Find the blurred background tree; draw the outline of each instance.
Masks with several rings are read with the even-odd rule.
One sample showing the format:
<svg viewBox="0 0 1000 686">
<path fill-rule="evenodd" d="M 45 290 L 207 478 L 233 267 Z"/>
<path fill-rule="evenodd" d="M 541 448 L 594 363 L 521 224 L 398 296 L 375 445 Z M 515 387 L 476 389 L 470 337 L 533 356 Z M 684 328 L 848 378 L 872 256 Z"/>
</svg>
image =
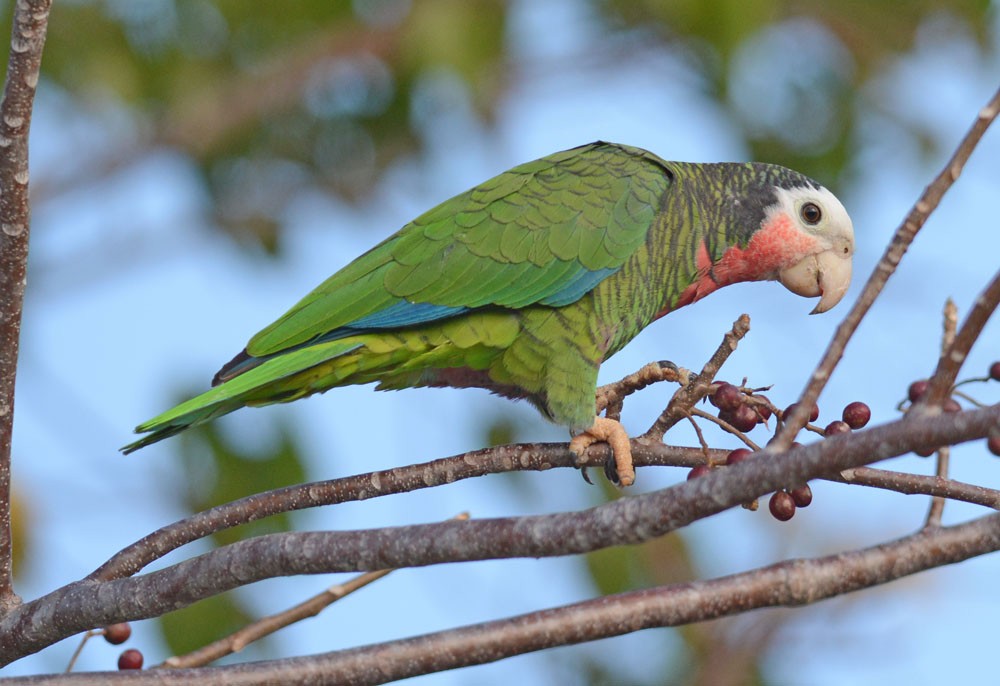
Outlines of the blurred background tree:
<svg viewBox="0 0 1000 686">
<path fill-rule="evenodd" d="M 350 419 L 317 437 L 330 413 L 353 403 L 330 398 L 307 432 L 294 412 L 274 410 L 207 429 L 126 462 L 114 454 L 128 427 L 198 389 L 248 337 L 337 267 L 423 209 L 515 163 L 600 137 L 650 148 L 667 159 L 753 159 L 784 164 L 822 180 L 861 210 L 859 226 L 879 229 L 876 235 L 859 234 L 859 273 L 863 275 L 898 217 L 991 88 L 999 67 L 997 4 L 978 0 L 896 2 L 888 0 L 570 0 L 506 2 L 482 0 L 297 0 L 278 4 L 231 0 L 58 0 L 52 12 L 32 147 L 35 217 L 15 460 L 28 561 L 18 567 L 23 587 L 43 590 L 99 564 L 82 550 L 71 520 L 103 535 L 102 555 L 182 513 L 269 487 L 376 467 L 346 456 L 388 447 L 348 441 Z M 635 645 L 654 655 L 645 668 L 616 665 L 613 650 L 569 650 L 427 682 L 503 682 L 515 673 L 530 683 L 779 683 L 791 673 L 775 647 L 790 613 L 774 613 L 647 635 Z M 688 534 L 557 565 L 583 595 L 693 578 L 721 569 L 707 543 L 688 543 Z M 419 455 L 385 454 L 386 466 L 516 439 L 559 437 L 526 411 L 476 398 L 467 414 L 450 414 L 462 401 L 441 394 L 433 433 L 468 425 L 458 443 L 419 433 Z M 144 636 L 154 646 L 162 632 L 165 652 L 192 648 L 267 607 L 246 590 L 160 620 Z M 529 474 L 493 479 L 485 514 L 578 507 L 618 493 L 563 479 L 574 495 L 554 497 Z M 346 506 L 343 513 L 287 517 L 261 523 L 259 531 L 301 526 L 363 526 L 394 523 L 438 518 L 412 497 L 386 514 Z M 419 400 L 411 394 L 399 402 L 356 409 L 363 427 L 388 427 L 397 447 L 414 447 L 414 430 L 402 414 Z M 925 354 L 888 391 L 854 388 L 883 405 L 884 420 L 908 375 L 926 373 L 937 340 L 932 336 L 912 352 Z M 106 502 L 142 512 L 133 530 L 116 528 Z M 22 669 L 58 668 L 70 646 L 56 646 Z M 425 630 L 464 620 L 416 603 L 413 614 L 430 613 Z M 298 652 L 296 639 L 255 647 L 252 657 Z M 714 341 L 736 313 L 734 304 L 708 326 L 703 338 Z M 785 394 L 798 391 L 805 370 L 790 360 Z M 762 533 L 772 551 L 787 549 L 786 528 Z M 919 309 L 933 332 L 941 301 L 930 298 Z M 560 601 L 541 589 L 525 598 L 534 608 Z M 880 185 L 881 169 L 905 174 L 890 192 Z M 824 334 L 803 341 L 803 359 L 813 359 Z M 699 363 L 702 353 L 670 351 L 678 362 Z M 54 485 L 84 493 L 53 502 Z M 107 656 L 95 655 L 87 667 L 110 667 Z M 935 107 L 913 106 L 920 88 Z M 769 367 L 757 381 L 771 384 L 779 372 Z M 752 356 L 729 374 L 751 373 Z M 468 492 L 447 503 L 462 510 Z M 845 542 L 827 528 L 831 547 Z M 285 590 L 284 601 L 310 594 Z"/>
</svg>

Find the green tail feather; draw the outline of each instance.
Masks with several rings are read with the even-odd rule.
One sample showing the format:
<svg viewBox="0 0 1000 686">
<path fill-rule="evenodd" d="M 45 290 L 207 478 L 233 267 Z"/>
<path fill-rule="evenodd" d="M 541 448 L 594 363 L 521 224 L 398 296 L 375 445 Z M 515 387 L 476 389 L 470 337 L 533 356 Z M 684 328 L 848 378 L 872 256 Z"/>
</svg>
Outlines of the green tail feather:
<svg viewBox="0 0 1000 686">
<path fill-rule="evenodd" d="M 207 422 L 248 405 L 262 405 L 293 400 L 315 391 L 300 386 L 298 390 L 290 390 L 283 382 L 311 368 L 347 354 L 363 345 L 355 338 L 338 340 L 295 350 L 275 357 L 136 427 L 135 432 L 149 434 L 120 449 L 126 454 L 174 435 L 190 427 Z M 349 365 L 344 375 L 356 371 L 356 367 Z"/>
</svg>

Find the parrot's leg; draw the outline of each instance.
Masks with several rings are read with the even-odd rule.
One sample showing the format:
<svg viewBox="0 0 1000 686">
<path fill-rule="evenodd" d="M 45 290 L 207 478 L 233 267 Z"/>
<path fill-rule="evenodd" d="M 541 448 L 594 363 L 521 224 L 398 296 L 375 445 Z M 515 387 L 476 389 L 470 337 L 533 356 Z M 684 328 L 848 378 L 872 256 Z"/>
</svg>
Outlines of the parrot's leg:
<svg viewBox="0 0 1000 686">
<path fill-rule="evenodd" d="M 629 486 L 634 483 L 635 475 L 629 438 L 623 426 L 617 420 L 596 416 L 593 425 L 582 433 L 572 438 L 569 447 L 574 454 L 581 457 L 589 446 L 597 442 L 606 441 L 611 447 L 615 462 L 615 468 L 620 486 Z"/>
</svg>

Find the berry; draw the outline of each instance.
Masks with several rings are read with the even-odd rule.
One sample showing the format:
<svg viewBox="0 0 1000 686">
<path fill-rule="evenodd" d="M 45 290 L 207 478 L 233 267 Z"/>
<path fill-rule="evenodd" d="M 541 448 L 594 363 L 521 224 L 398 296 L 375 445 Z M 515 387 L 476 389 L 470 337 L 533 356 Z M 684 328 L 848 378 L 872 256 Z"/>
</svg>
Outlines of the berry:
<svg viewBox="0 0 1000 686">
<path fill-rule="evenodd" d="M 713 395 L 712 403 L 718 408 L 723 411 L 734 412 L 743 405 L 744 394 L 734 385 L 727 383 L 722 383 L 716 390 Z"/>
<path fill-rule="evenodd" d="M 935 453 L 939 449 L 936 447 L 931 447 L 929 448 L 922 448 L 914 449 L 914 453 L 922 457 L 929 457 Z"/>
<path fill-rule="evenodd" d="M 751 406 L 755 411 L 758 417 L 758 423 L 764 423 L 771 418 L 772 412 L 769 406 L 769 400 L 763 396 L 755 396 L 764 402 L 760 403 L 756 403 Z"/>
<path fill-rule="evenodd" d="M 719 418 L 728 423 L 738 431 L 747 432 L 755 428 L 758 422 L 758 417 L 755 411 L 747 405 L 741 405 L 734 411 L 719 411 Z"/>
<path fill-rule="evenodd" d="M 1000 434 L 995 434 L 990 436 L 987 440 L 987 448 L 993 455 L 1000 456 Z"/>
<path fill-rule="evenodd" d="M 758 422 L 759 418 L 756 412 L 750 407 L 746 405 L 740 405 L 733 414 L 733 421 L 729 422 L 738 430 L 744 432 L 748 432 L 755 428 Z"/>
<path fill-rule="evenodd" d="M 811 412 L 808 418 L 808 422 L 814 422 L 818 419 L 819 413 L 818 407 L 814 404 Z M 791 403 L 785 410 L 782 416 L 783 419 L 787 419 L 795 409 L 798 405 L 798 403 Z"/>
<path fill-rule="evenodd" d="M 777 491 L 771 497 L 769 501 L 769 509 L 773 517 L 780 521 L 788 521 L 794 516 L 796 505 L 792 495 L 785 491 Z"/>
<path fill-rule="evenodd" d="M 118 670 L 137 670 L 142 668 L 143 662 L 143 655 L 139 650 L 133 649 L 127 649 L 119 656 L 118 663 Z"/>
<path fill-rule="evenodd" d="M 702 476 L 709 473 L 710 469 L 708 465 L 704 464 L 699 464 L 690 470 L 687 476 L 687 480 L 691 480 Z"/>
<path fill-rule="evenodd" d="M 727 455 L 726 462 L 727 465 L 734 465 L 747 459 L 752 454 L 751 451 L 745 448 L 739 448 L 733 450 Z"/>
<path fill-rule="evenodd" d="M 811 504 L 813 496 L 810 486 L 806 484 L 793 489 L 790 494 L 796 506 L 804 508 Z"/>
<path fill-rule="evenodd" d="M 942 407 L 943 411 L 947 413 L 956 413 L 962 410 L 961 406 L 954 398 L 950 397 L 944 401 Z"/>
<path fill-rule="evenodd" d="M 843 421 L 852 429 L 861 429 L 870 421 L 871 415 L 871 411 L 868 405 L 858 400 L 847 405 L 844 409 L 842 415 Z"/>
<path fill-rule="evenodd" d="M 917 402 L 926 392 L 929 384 L 927 380 L 919 380 L 910 384 L 908 391 L 908 397 L 911 402 Z"/>
<path fill-rule="evenodd" d="M 824 431 L 826 436 L 830 436 L 843 433 L 851 433 L 851 428 L 845 421 L 836 420 L 827 425 Z"/>
<path fill-rule="evenodd" d="M 1000 381 L 1000 361 L 996 361 L 990 366 L 989 371 L 989 377 L 994 380 Z"/>
<path fill-rule="evenodd" d="M 123 622 L 110 625 L 104 629 L 104 637 L 107 642 L 113 645 L 118 645 L 123 643 L 128 640 L 131 634 L 131 628 L 128 622 Z"/>
</svg>

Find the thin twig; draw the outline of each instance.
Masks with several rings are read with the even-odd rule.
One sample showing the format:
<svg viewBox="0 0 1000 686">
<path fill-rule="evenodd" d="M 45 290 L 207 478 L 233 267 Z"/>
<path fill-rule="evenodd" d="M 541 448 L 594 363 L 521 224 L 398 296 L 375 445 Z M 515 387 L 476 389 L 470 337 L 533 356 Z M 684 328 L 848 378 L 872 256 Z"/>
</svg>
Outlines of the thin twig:
<svg viewBox="0 0 1000 686">
<path fill-rule="evenodd" d="M 748 437 L 745 433 L 740 431 L 724 420 L 700 409 L 701 408 L 691 408 L 690 413 L 695 416 L 705 419 L 714 423 L 724 430 L 737 438 L 747 445 L 751 450 L 756 451 L 760 450 L 760 446 Z"/>
<path fill-rule="evenodd" d="M 1000 271 L 998 271 L 975 301 L 960 329 L 939 359 L 937 367 L 929 382 L 927 390 L 910 411 L 918 413 L 940 410 L 929 408 L 938 408 L 949 395 L 960 369 L 973 345 L 1000 302 Z"/>
<path fill-rule="evenodd" d="M 79 643 L 71 656 L 66 668 L 65 673 L 71 673 L 87 642 L 93 637 L 104 633 L 104 629 L 94 629 L 84 632 Z"/>
<path fill-rule="evenodd" d="M 22 0 L 15 3 L 11 42 L 2 101 L 0 105 L 0 614 L 19 602 L 12 588 L 12 542 L 10 524 L 11 453 L 14 409 L 14 393 L 27 264 L 30 225 L 28 141 L 35 92 L 37 86 L 51 0 Z"/>
<path fill-rule="evenodd" d="M 250 644 L 297 622 L 316 616 L 333 603 L 390 574 L 394 569 L 384 569 L 361 574 L 343 583 L 333 585 L 316 595 L 281 612 L 264 617 L 251 623 L 230 635 L 183 655 L 170 657 L 157 667 L 174 669 L 196 667 L 207 665 L 227 655 L 241 651 Z M 466 521 L 469 517 L 468 513 L 461 513 L 452 519 Z"/>
<path fill-rule="evenodd" d="M 715 376 L 721 367 L 736 348 L 740 340 L 750 331 L 750 317 L 743 313 L 734 323 L 732 329 L 726 333 L 722 342 L 698 375 L 689 379 L 672 397 L 667 407 L 654 423 L 638 440 L 644 443 L 661 441 L 664 435 L 669 429 L 686 416 L 686 412 L 707 394 Z"/>
<path fill-rule="evenodd" d="M 204 666 L 227 655 L 241 651 L 248 645 L 294 623 L 317 615 L 324 609 L 336 601 L 389 574 L 394 570 L 387 569 L 361 574 L 344 583 L 331 586 L 324 591 L 286 610 L 257 620 L 230 635 L 184 655 L 171 657 L 155 667 L 175 669 Z"/>
<path fill-rule="evenodd" d="M 942 358 L 948 353 L 955 339 L 958 315 L 957 306 L 951 298 L 947 298 L 943 312 Z M 940 496 L 933 496 L 925 522 L 924 528 L 937 527 L 941 525 L 945 499 Z M 945 480 L 948 475 L 950 456 L 950 446 L 940 446 L 937 451 L 935 476 Z"/>
<path fill-rule="evenodd" d="M 928 495 L 966 502 L 1000 510 L 1000 491 L 980 486 L 934 476 L 919 475 L 868 467 L 859 467 L 842 471 L 838 474 L 826 477 L 827 480 L 848 484 L 879 488 L 909 495 Z"/>
<path fill-rule="evenodd" d="M 666 361 L 648 363 L 634 373 L 628 375 L 617 381 L 599 387 L 596 392 L 596 409 L 598 413 L 605 410 L 607 418 L 619 420 L 624 398 L 647 387 L 652 384 L 664 381 L 680 381 L 683 373 L 673 363 Z"/>
<path fill-rule="evenodd" d="M 848 342 L 896 269 L 912 241 L 945 194 L 958 178 L 964 166 L 986 131 L 1000 112 L 1000 88 L 980 111 L 974 123 L 942 170 L 925 190 L 895 233 L 892 240 L 851 309 L 839 325 L 834 336 L 799 399 L 797 409 L 783 424 L 770 447 L 775 453 L 787 450 L 806 421 L 809 410 L 816 402 L 842 356 Z"/>
<path fill-rule="evenodd" d="M 700 427 L 690 412 L 686 416 L 693 428 L 695 432 L 705 458 L 705 464 L 712 467 L 710 448 L 704 437 Z"/>
</svg>

